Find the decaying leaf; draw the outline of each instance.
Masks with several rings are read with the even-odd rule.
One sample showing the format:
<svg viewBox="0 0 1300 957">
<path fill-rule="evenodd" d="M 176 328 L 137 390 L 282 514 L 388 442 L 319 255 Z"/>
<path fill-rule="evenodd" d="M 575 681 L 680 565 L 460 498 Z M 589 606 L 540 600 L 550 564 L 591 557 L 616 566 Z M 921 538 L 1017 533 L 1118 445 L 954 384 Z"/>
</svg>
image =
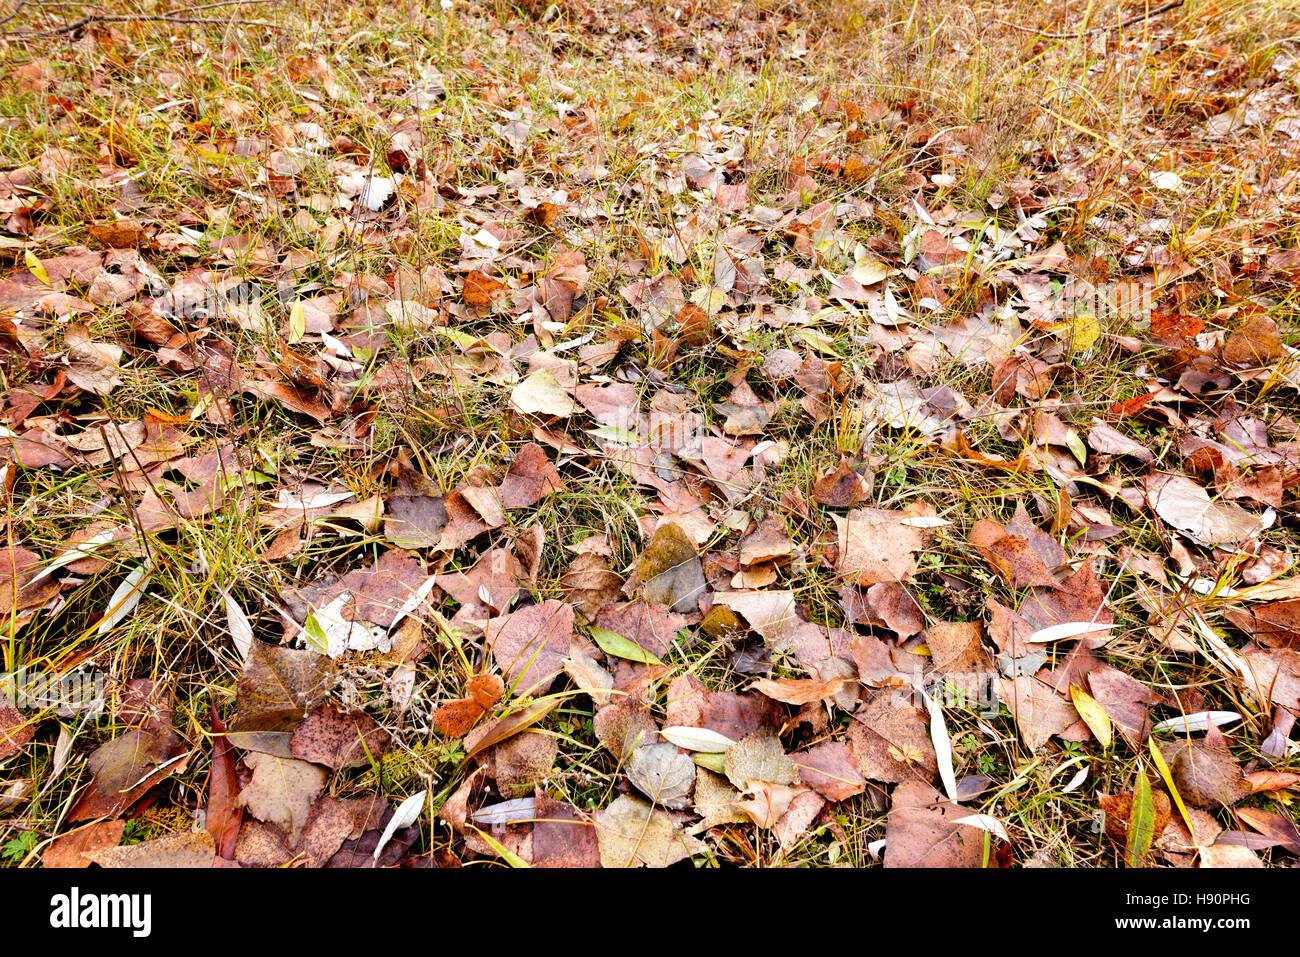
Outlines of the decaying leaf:
<svg viewBox="0 0 1300 957">
<path fill-rule="evenodd" d="M 742 738 L 726 752 L 725 764 L 726 776 L 737 789 L 746 790 L 750 781 L 787 785 L 793 784 L 799 780 L 799 772 L 795 762 L 787 756 L 778 738 L 768 733 L 755 733 Z"/>
<path fill-rule="evenodd" d="M 634 749 L 627 761 L 627 772 L 629 780 L 653 803 L 676 809 L 687 808 L 695 776 L 695 766 L 689 757 L 682 753 L 674 743 L 644 744 Z"/>
<path fill-rule="evenodd" d="M 908 780 L 901 783 L 894 790 L 886 827 L 884 862 L 885 867 L 980 867 L 983 859 L 983 832 L 974 826 L 956 823 L 970 812 L 942 799 L 932 787 L 921 782 Z"/>
<path fill-rule="evenodd" d="M 684 836 L 678 832 L 672 818 L 665 812 L 638 798 L 624 795 L 617 798 L 607 807 L 596 814 L 595 826 L 599 847 L 601 866 L 617 868 L 645 866 L 650 867 L 665 867 L 689 856 L 689 847 Z"/>
<path fill-rule="evenodd" d="M 646 601 L 667 606 L 675 612 L 688 613 L 698 609 L 698 602 L 706 586 L 700 559 L 691 540 L 679 526 L 666 522 L 658 528 L 637 564 L 636 577 Z"/>
<path fill-rule="evenodd" d="M 314 708 L 295 729 L 291 741 L 291 751 L 295 758 L 337 770 L 377 762 L 387 749 L 389 736 L 373 719 L 361 712 L 346 713 L 328 704 Z"/>
<path fill-rule="evenodd" d="M 235 800 L 238 806 L 243 807 L 260 820 L 276 825 L 296 843 L 306 824 L 310 808 L 326 784 L 326 769 L 304 761 L 253 752 L 246 754 L 244 760 L 254 771 L 252 779 Z"/>
</svg>

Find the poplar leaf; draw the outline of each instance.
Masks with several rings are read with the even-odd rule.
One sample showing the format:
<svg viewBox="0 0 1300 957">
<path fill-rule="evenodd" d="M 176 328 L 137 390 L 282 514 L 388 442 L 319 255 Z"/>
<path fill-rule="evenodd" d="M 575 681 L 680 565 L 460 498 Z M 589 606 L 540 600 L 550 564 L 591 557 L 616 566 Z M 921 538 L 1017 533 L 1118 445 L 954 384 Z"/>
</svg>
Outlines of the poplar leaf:
<svg viewBox="0 0 1300 957">
<path fill-rule="evenodd" d="M 1111 720 L 1105 711 L 1095 699 L 1076 685 L 1070 685 L 1070 694 L 1073 705 L 1104 749 L 1109 749 L 1113 740 Z"/>
</svg>

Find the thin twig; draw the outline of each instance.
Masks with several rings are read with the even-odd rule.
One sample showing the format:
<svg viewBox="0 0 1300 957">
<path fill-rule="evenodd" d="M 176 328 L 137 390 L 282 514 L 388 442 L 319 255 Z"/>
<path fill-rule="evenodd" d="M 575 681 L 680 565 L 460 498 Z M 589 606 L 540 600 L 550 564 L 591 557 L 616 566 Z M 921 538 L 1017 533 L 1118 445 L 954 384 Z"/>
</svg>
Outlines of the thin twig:
<svg viewBox="0 0 1300 957">
<path fill-rule="evenodd" d="M 212 2 L 180 8 L 170 12 L 171 15 L 176 15 L 190 13 L 210 9 L 229 6 L 238 6 L 279 2 L 279 0 L 216 0 Z"/>
<path fill-rule="evenodd" d="M 17 0 L 14 10 L 9 14 L 0 19 L 0 24 L 6 23 L 16 18 L 26 5 L 26 0 Z"/>
<path fill-rule="evenodd" d="M 29 37 L 58 35 L 72 33 L 84 26 L 97 22 L 157 22 L 218 27 L 234 25 L 247 26 L 278 27 L 282 25 L 272 21 L 257 19 L 231 19 L 223 20 L 195 17 L 184 17 L 167 14 L 101 14 L 97 13 L 85 16 L 61 26 L 43 30 L 0 32 L 0 37 Z"/>
<path fill-rule="evenodd" d="M 1036 34 L 1042 37 L 1052 39 L 1073 39 L 1125 28 L 1139 22 L 1153 18 L 1183 5 L 1186 0 L 1169 0 L 1171 1 L 1131 17 L 1116 24 L 1094 27 L 1074 33 L 1046 33 L 1034 28 L 995 18 L 995 22 L 1026 33 Z"/>
</svg>

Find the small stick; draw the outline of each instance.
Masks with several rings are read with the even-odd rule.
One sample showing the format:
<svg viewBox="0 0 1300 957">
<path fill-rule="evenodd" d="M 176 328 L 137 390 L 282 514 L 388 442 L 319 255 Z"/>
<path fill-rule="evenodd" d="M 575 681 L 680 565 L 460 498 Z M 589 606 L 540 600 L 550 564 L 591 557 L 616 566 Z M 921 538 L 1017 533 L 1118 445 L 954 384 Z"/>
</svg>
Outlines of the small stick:
<svg viewBox="0 0 1300 957">
<path fill-rule="evenodd" d="M 1170 0 L 1170 1 L 1140 14 L 1135 15 L 1116 24 L 1095 27 L 1075 33 L 1046 33 L 1036 29 L 999 19 L 994 21 L 1026 33 L 1036 34 L 1045 38 L 1056 39 L 1072 39 L 1101 33 L 1124 28 L 1145 20 L 1153 18 L 1183 5 L 1184 0 Z"/>
<path fill-rule="evenodd" d="M 61 26 L 42 30 L 0 32 L 0 37 L 29 37 L 57 35 L 71 33 L 82 27 L 95 22 L 158 22 L 219 27 L 234 25 L 249 26 L 278 27 L 282 25 L 271 21 L 258 19 L 238 19 L 220 20 L 197 17 L 186 17 L 158 14 L 90 14 Z"/>
</svg>

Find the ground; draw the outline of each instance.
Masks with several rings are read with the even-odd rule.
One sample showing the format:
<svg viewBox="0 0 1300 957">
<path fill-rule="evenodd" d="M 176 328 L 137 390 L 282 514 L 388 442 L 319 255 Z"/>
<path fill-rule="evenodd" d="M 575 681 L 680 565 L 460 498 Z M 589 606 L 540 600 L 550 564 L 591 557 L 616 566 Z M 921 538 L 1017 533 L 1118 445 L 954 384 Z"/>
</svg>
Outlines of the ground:
<svg viewBox="0 0 1300 957">
<path fill-rule="evenodd" d="M 472 866 L 1292 866 L 1300 850 L 1292 721 L 1300 706 L 1296 493 L 1300 472 L 1297 334 L 1300 9 L 1267 0 L 1066 3 L 778 2 L 479 4 L 65 3 L 3 1 L 0 36 L 0 478 L 7 549 L 0 564 L 7 704 L 0 704 L 0 851 L 9 865 Z"/>
</svg>

